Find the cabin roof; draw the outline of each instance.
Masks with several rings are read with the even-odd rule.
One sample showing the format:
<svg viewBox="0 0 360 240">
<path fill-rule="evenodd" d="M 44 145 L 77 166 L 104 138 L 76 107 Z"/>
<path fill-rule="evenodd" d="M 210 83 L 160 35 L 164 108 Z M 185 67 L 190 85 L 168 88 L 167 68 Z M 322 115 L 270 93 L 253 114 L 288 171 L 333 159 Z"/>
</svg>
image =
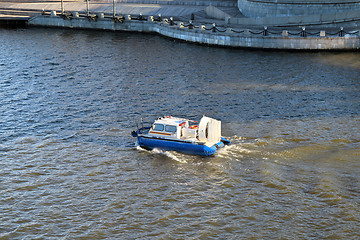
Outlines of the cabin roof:
<svg viewBox="0 0 360 240">
<path fill-rule="evenodd" d="M 155 123 L 171 125 L 178 125 L 184 122 L 188 121 L 188 119 L 180 118 L 169 116 L 167 117 L 162 117 L 156 120 Z"/>
</svg>

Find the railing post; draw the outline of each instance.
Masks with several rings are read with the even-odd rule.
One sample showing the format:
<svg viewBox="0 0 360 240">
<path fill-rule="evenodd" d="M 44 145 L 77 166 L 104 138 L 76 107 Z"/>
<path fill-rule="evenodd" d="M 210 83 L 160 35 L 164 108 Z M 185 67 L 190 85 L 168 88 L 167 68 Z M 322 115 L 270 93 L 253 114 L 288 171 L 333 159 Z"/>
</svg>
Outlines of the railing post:
<svg viewBox="0 0 360 240">
<path fill-rule="evenodd" d="M 176 25 L 174 23 L 173 17 L 170 17 L 170 26 Z"/>
<path fill-rule="evenodd" d="M 195 28 L 194 27 L 193 22 L 192 24 L 192 20 L 189 20 L 189 24 L 188 28 L 191 29 Z"/>
<path fill-rule="evenodd" d="M 342 37 L 345 35 L 344 32 L 345 34 L 344 30 L 344 29 L 345 28 L 341 27 L 339 32 L 339 36 Z"/>
<path fill-rule="evenodd" d="M 86 0 L 87 12 L 87 16 L 89 16 L 89 0 Z"/>
<path fill-rule="evenodd" d="M 264 36 L 268 36 L 268 30 L 267 26 L 264 26 L 263 35 Z"/>
<path fill-rule="evenodd" d="M 113 0 L 113 15 L 114 19 L 116 15 L 116 9 L 115 0 Z"/>
<path fill-rule="evenodd" d="M 64 14 L 64 5 L 63 0 L 61 0 L 61 14 Z"/>
<path fill-rule="evenodd" d="M 302 27 L 302 30 L 300 35 L 303 37 L 306 37 L 306 28 L 304 27 Z"/>
</svg>

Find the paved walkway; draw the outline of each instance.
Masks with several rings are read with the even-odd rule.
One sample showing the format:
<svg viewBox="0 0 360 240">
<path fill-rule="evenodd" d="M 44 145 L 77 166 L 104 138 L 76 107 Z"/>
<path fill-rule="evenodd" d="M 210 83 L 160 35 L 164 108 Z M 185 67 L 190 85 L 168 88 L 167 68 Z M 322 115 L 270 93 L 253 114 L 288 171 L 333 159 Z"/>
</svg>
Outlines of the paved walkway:
<svg viewBox="0 0 360 240">
<path fill-rule="evenodd" d="M 204 8 L 210 5 L 215 6 L 234 17 L 242 15 L 236 6 L 236 0 L 216 0 L 212 1 L 202 0 L 195 1 L 187 0 L 176 0 L 172 1 L 164 0 L 116 0 L 116 11 L 117 15 L 137 15 L 141 14 L 145 16 L 157 16 L 160 14 L 164 17 L 174 17 L 174 18 L 182 21 L 186 21 L 190 20 L 192 15 L 195 17 L 195 21 L 207 23 L 208 22 L 218 22 L 223 24 L 224 20 L 220 21 L 211 19 L 205 14 Z M 33 16 L 39 13 L 43 9 L 46 11 L 54 10 L 61 13 L 61 0 L 56 1 L 52 0 L 48 1 L 41 1 L 37 0 L 30 2 L 30 0 L 9 0 L 12 2 L 0 2 L 0 15 L 26 15 Z M 113 14 L 113 5 L 112 0 L 103 0 L 101 1 L 89 1 L 89 9 L 90 13 L 95 13 L 102 12 L 106 14 Z M 77 0 L 72 1 L 64 1 L 64 10 L 67 12 L 87 12 L 87 6 L 85 1 Z"/>
</svg>

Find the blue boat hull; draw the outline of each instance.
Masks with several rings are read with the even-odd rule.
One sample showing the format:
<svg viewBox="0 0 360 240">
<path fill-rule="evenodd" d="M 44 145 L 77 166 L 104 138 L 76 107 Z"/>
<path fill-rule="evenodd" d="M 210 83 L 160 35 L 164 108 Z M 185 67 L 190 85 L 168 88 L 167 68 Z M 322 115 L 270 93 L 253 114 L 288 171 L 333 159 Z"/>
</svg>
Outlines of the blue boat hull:
<svg viewBox="0 0 360 240">
<path fill-rule="evenodd" d="M 193 143 L 181 141 L 156 138 L 146 137 L 142 136 L 138 136 L 138 144 L 142 147 L 146 149 L 151 149 L 149 150 L 156 148 L 167 151 L 176 151 L 188 154 L 195 155 L 209 156 L 214 155 L 217 149 L 223 147 L 224 143 L 221 141 L 217 143 L 210 147 L 204 145 Z"/>
</svg>

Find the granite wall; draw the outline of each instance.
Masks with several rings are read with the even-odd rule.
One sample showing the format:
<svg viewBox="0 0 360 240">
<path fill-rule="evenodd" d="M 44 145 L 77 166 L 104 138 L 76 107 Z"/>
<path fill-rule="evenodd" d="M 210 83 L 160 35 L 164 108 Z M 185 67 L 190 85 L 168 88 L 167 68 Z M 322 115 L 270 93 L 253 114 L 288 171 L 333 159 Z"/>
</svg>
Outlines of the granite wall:
<svg viewBox="0 0 360 240">
<path fill-rule="evenodd" d="M 360 10 L 360 0 L 238 0 L 238 8 L 245 16 L 250 17 L 258 17 L 281 16 L 293 16 L 308 15 L 337 13 L 341 12 L 348 11 Z"/>
</svg>

